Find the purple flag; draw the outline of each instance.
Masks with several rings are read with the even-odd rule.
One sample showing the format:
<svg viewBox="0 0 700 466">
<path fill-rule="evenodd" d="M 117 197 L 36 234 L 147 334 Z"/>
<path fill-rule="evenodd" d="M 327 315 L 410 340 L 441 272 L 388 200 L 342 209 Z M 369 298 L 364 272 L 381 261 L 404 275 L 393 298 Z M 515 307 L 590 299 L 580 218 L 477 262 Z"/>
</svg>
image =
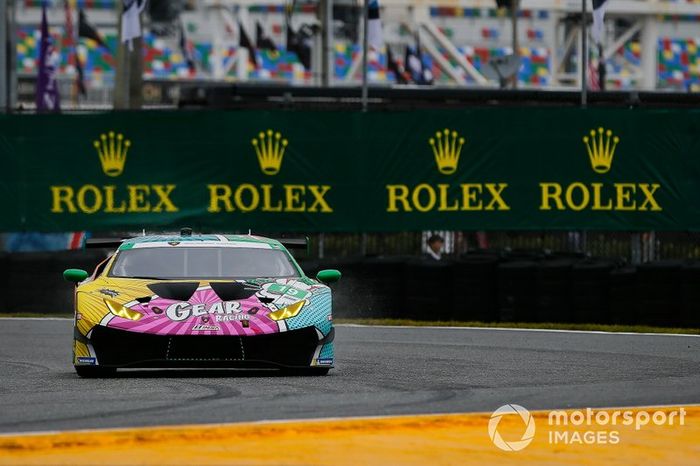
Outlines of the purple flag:
<svg viewBox="0 0 700 466">
<path fill-rule="evenodd" d="M 60 96 L 58 91 L 57 78 L 57 71 L 59 56 L 54 47 L 53 40 L 49 34 L 46 12 L 46 4 L 42 4 L 42 13 L 41 36 L 39 62 L 39 70 L 37 80 L 37 86 L 36 101 L 37 111 L 60 111 Z"/>
</svg>

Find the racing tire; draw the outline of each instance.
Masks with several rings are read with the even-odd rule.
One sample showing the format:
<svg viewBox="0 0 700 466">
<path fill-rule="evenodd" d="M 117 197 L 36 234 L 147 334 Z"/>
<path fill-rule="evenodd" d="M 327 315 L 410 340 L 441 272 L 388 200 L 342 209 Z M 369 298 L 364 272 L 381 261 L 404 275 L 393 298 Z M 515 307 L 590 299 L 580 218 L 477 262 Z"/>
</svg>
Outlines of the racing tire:
<svg viewBox="0 0 700 466">
<path fill-rule="evenodd" d="M 113 368 L 94 366 L 74 366 L 76 372 L 79 377 L 84 378 L 104 378 L 113 377 L 116 373 L 117 369 Z"/>
</svg>

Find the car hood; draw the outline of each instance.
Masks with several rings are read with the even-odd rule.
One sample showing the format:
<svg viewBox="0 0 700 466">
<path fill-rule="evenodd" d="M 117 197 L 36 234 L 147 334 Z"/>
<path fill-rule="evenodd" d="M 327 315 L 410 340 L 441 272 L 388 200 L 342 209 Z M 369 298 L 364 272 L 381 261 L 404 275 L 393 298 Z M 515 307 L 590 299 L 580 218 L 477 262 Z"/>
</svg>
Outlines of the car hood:
<svg viewBox="0 0 700 466">
<path fill-rule="evenodd" d="M 246 335 L 268 334 L 286 330 L 285 320 L 275 320 L 269 317 L 271 313 L 302 301 L 307 304 L 314 293 L 326 287 L 307 278 L 237 280 L 154 280 L 102 277 L 80 286 L 78 291 L 88 293 L 94 297 L 100 296 L 105 302 L 105 316 L 99 324 L 109 327 L 144 333 L 164 335 Z M 126 314 L 143 317 L 133 320 L 108 311 L 108 305 L 113 308 L 127 308 Z"/>
</svg>

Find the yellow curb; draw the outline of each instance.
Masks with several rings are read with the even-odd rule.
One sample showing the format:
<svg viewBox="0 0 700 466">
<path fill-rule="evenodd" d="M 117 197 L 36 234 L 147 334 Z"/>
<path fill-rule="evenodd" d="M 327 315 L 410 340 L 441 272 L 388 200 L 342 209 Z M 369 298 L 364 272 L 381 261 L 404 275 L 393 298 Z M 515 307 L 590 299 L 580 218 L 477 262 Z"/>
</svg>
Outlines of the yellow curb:
<svg viewBox="0 0 700 466">
<path fill-rule="evenodd" d="M 533 441 L 521 451 L 503 451 L 494 446 L 487 432 L 491 414 L 464 414 L 397 416 L 391 417 L 247 423 L 219 425 L 196 425 L 19 435 L 0 437 L 0 465 L 304 465 L 459 465 L 479 464 L 598 465 L 633 464 L 700 465 L 700 407 L 684 407 L 684 425 L 656 425 L 651 422 L 635 431 L 635 426 L 549 426 L 547 411 L 532 412 L 537 428 Z M 611 431 L 617 432 L 618 443 L 564 443 L 552 444 L 549 440 L 552 431 L 566 432 L 569 439 L 586 437 L 585 431 L 594 431 L 590 435 L 611 439 Z M 502 416 L 498 431 L 506 441 L 520 440 L 525 426 L 518 415 Z M 648 412 L 678 413 L 679 407 L 643 408 Z M 637 414 L 642 409 L 620 408 Z M 612 408 L 593 412 L 606 411 L 612 415 Z"/>
</svg>

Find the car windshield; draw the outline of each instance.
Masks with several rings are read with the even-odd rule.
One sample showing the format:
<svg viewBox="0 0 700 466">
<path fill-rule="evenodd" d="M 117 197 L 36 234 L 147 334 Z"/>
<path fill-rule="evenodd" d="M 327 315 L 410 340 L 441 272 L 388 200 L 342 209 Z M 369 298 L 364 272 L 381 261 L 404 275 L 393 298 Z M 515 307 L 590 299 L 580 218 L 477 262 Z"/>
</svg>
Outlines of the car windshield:
<svg viewBox="0 0 700 466">
<path fill-rule="evenodd" d="M 119 251 L 109 275 L 115 277 L 136 278 L 173 279 L 193 278 L 206 279 L 224 278 L 229 279 L 270 278 L 295 277 L 300 275 L 285 251 L 273 249 L 240 247 L 147 247 Z"/>
</svg>

